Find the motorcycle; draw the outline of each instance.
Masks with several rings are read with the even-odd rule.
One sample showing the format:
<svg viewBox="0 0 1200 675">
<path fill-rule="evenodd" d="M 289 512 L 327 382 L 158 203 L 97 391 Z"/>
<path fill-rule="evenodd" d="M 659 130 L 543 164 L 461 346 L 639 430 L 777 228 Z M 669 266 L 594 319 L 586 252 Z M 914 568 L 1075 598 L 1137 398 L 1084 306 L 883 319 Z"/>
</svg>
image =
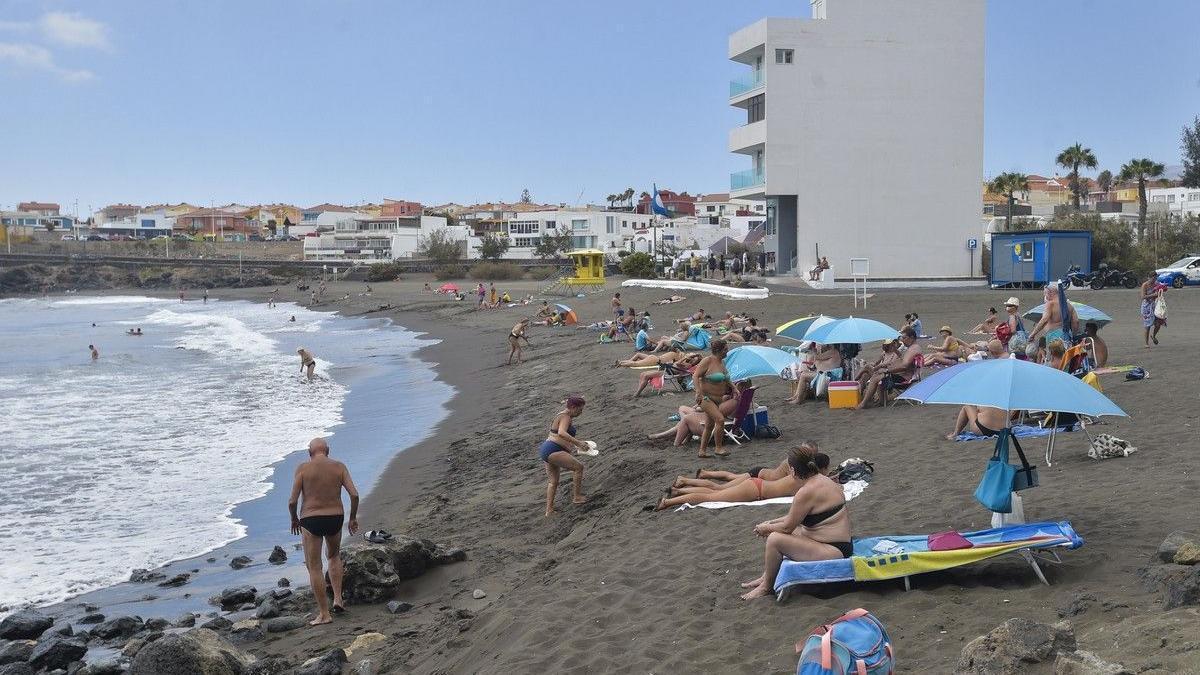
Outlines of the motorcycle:
<svg viewBox="0 0 1200 675">
<path fill-rule="evenodd" d="M 1094 272 L 1083 274 L 1079 265 L 1074 264 L 1070 266 L 1061 280 L 1073 287 L 1077 287 L 1081 288 L 1089 286 L 1096 273 Z"/>
<path fill-rule="evenodd" d="M 1089 285 L 1094 290 L 1100 290 L 1108 286 L 1121 286 L 1127 289 L 1132 289 L 1137 287 L 1139 282 L 1137 276 L 1131 271 L 1122 271 L 1115 268 L 1109 268 L 1107 264 L 1101 263 L 1098 267 Z"/>
</svg>

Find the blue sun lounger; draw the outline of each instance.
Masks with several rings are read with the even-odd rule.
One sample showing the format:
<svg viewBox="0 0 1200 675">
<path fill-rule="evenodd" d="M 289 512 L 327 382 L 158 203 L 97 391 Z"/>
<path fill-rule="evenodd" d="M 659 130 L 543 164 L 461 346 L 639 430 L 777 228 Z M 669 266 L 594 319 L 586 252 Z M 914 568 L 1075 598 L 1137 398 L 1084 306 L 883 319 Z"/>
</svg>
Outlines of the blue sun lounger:
<svg viewBox="0 0 1200 675">
<path fill-rule="evenodd" d="M 927 535 L 879 536 L 853 539 L 854 556 L 844 559 L 821 561 L 797 562 L 785 559 L 775 580 L 774 589 L 778 600 L 782 601 L 790 588 L 801 585 L 853 581 L 875 581 L 903 578 L 906 591 L 910 588 L 909 576 L 948 569 L 1011 553 L 1019 553 L 1032 567 L 1039 580 L 1049 584 L 1033 556 L 1034 551 L 1049 553 L 1053 562 L 1060 562 L 1056 548 L 1071 550 L 1083 545 L 1083 540 L 1066 521 L 1013 525 L 961 534 L 973 546 L 952 550 L 929 551 Z M 892 554 L 881 554 L 873 550 L 878 543 L 886 540 L 899 545 L 904 551 Z"/>
</svg>

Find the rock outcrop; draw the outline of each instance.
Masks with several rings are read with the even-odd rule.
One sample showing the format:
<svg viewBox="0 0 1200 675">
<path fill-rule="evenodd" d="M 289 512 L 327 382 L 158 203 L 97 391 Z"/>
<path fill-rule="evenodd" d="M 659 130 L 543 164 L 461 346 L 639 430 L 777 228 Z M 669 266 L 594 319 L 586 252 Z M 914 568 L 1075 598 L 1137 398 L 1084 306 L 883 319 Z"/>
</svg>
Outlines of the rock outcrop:
<svg viewBox="0 0 1200 675">
<path fill-rule="evenodd" d="M 197 628 L 184 633 L 167 635 L 143 647 L 130 664 L 129 675 L 165 675 L 173 673 L 194 673 L 200 675 L 247 675 L 254 660 L 209 629 Z"/>
<path fill-rule="evenodd" d="M 0 621 L 0 639 L 16 640 L 21 639 L 35 639 L 39 637 L 54 624 L 53 619 L 34 610 L 23 610 L 14 613 Z"/>
<path fill-rule="evenodd" d="M 384 543 L 355 543 L 343 549 L 342 554 L 344 569 L 343 595 L 348 603 L 378 603 L 390 599 L 401 581 L 419 576 L 431 567 L 465 560 L 465 553 L 458 549 L 443 549 L 429 540 L 398 536 Z"/>
<path fill-rule="evenodd" d="M 956 672 L 965 675 L 1017 675 L 1028 672 L 1032 664 L 1052 664 L 1059 654 L 1076 652 L 1076 643 L 1073 631 L 1068 623 L 1061 622 L 1052 626 L 1020 618 L 1011 618 L 988 633 L 969 642 L 962 650 Z"/>
</svg>

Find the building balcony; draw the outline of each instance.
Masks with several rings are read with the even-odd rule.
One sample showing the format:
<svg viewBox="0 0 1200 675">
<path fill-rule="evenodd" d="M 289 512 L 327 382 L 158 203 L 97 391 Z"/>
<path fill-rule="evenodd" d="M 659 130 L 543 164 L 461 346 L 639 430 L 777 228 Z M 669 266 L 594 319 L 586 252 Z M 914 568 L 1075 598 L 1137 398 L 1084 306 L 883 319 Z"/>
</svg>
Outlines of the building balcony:
<svg viewBox="0 0 1200 675">
<path fill-rule="evenodd" d="M 729 98 L 734 99 L 748 93 L 764 87 L 765 84 L 762 70 L 753 70 L 731 80 L 729 84 Z"/>
<path fill-rule="evenodd" d="M 764 120 L 733 128 L 729 131 L 728 148 L 729 152 L 754 156 L 756 152 L 765 148 L 766 138 L 766 124 Z"/>
<path fill-rule="evenodd" d="M 749 190 L 765 185 L 765 175 L 763 171 L 752 169 L 731 173 L 730 178 L 730 188 L 732 192 Z"/>
</svg>

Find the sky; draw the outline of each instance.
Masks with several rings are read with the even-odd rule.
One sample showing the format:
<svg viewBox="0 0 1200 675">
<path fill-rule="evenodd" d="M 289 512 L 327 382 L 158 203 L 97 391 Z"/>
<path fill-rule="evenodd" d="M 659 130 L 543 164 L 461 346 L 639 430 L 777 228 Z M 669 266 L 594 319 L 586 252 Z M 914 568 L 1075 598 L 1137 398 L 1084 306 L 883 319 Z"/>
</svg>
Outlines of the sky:
<svg viewBox="0 0 1200 675">
<path fill-rule="evenodd" d="M 55 201 L 82 214 L 110 203 L 358 203 L 392 197 L 429 203 L 516 200 L 526 187 L 536 202 L 603 203 L 608 193 L 659 186 L 702 193 L 727 191 L 729 172 L 745 168 L 745 158 L 726 152 L 728 133 L 745 113 L 727 105 L 728 79 L 745 71 L 726 57 L 728 34 L 765 16 L 808 16 L 806 0 L 706 3 L 685 0 L 566 2 L 559 0 L 379 0 L 137 1 L 0 0 L 0 209 L 28 200 Z M 1136 156 L 1178 165 L 1180 128 L 1200 112 L 1200 1 L 1185 0 L 988 0 L 986 33 L 985 172 L 1051 173 L 1056 152 L 1078 140 L 1094 150 L 1102 167 L 1111 169 Z"/>
</svg>

